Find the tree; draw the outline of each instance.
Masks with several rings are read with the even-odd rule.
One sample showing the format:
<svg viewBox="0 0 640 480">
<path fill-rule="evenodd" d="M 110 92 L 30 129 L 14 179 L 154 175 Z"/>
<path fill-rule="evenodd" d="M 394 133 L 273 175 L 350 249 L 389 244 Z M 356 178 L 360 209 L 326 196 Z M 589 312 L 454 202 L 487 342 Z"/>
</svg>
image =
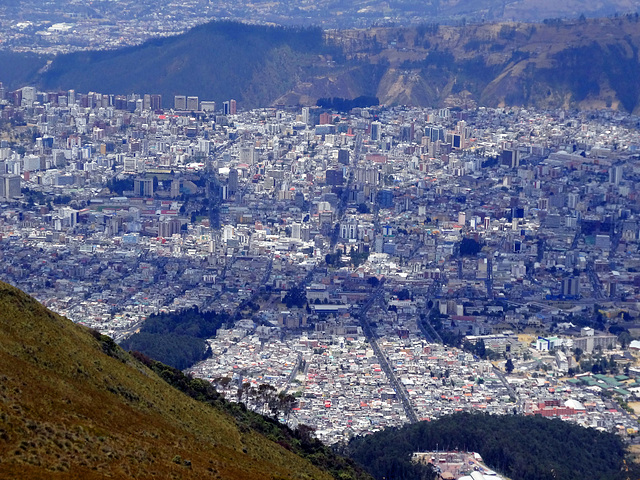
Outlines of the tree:
<svg viewBox="0 0 640 480">
<path fill-rule="evenodd" d="M 575 348 L 574 350 L 574 354 L 577 362 L 579 362 L 583 354 L 584 353 L 582 349 L 578 348 Z"/>
<path fill-rule="evenodd" d="M 475 351 L 477 356 L 481 358 L 484 358 L 486 354 L 486 348 L 483 339 L 479 339 L 481 340 L 478 340 L 475 346 Z"/>
<path fill-rule="evenodd" d="M 510 358 L 506 360 L 505 369 L 508 374 L 511 374 L 514 369 L 514 365 L 511 358 Z"/>
<path fill-rule="evenodd" d="M 481 244 L 473 238 L 466 237 L 461 240 L 460 245 L 460 256 L 476 256 L 481 249 Z"/>
<path fill-rule="evenodd" d="M 377 277 L 373 276 L 372 276 L 367 279 L 367 283 L 373 287 L 374 288 L 375 288 L 379 285 L 379 281 Z"/>
<path fill-rule="evenodd" d="M 618 337 L 618 341 L 623 349 L 626 349 L 629 344 L 631 343 L 632 339 L 632 338 L 629 332 L 623 331 Z"/>
</svg>

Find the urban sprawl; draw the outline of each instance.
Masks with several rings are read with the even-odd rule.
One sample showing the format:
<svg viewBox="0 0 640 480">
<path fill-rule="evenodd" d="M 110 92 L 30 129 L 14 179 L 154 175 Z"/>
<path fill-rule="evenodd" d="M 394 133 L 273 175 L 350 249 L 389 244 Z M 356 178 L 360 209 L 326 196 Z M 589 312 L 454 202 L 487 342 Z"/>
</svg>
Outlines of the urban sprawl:
<svg viewBox="0 0 640 480">
<path fill-rule="evenodd" d="M 55 311 L 120 340 L 136 332 L 150 314 L 192 308 L 230 312 L 235 320 L 208 342 L 213 355 L 187 371 L 212 382 L 221 393 L 291 424 L 309 424 L 323 441 L 334 443 L 383 428 L 460 411 L 552 416 L 633 437 L 639 423 L 633 409 L 640 390 L 639 342 L 640 254 L 638 247 L 640 199 L 640 118 L 617 112 L 540 111 L 520 108 L 429 109 L 401 107 L 355 108 L 346 115 L 311 107 L 277 107 L 245 111 L 232 99 L 220 105 L 185 95 L 172 98 L 173 108 L 163 110 L 160 96 L 38 91 L 30 86 L 9 93 L 0 87 L 0 255 L 3 280 L 21 288 Z M 278 392 L 293 400 L 286 405 L 266 401 Z"/>
</svg>

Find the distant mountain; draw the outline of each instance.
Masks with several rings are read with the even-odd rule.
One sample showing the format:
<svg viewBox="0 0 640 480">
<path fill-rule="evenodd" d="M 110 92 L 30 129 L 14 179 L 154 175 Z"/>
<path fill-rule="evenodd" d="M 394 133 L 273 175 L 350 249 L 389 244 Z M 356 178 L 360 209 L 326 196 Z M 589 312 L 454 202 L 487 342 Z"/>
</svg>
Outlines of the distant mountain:
<svg viewBox="0 0 640 480">
<path fill-rule="evenodd" d="M 268 105 L 284 92 L 293 87 L 302 76 L 322 66 L 318 56 L 329 53 L 330 49 L 323 43 L 322 32 L 319 28 L 291 28 L 256 26 L 230 22 L 215 22 L 196 27 L 180 36 L 151 40 L 139 46 L 114 51 L 80 52 L 56 57 L 41 79 L 43 88 L 72 88 L 82 92 L 90 91 L 127 93 L 136 92 L 158 93 L 163 95 L 166 106 L 173 106 L 173 95 L 198 95 L 201 100 L 212 100 L 220 102 L 234 98 L 246 106 Z"/>
<path fill-rule="evenodd" d="M 548 20 L 539 24 L 515 23 L 487 23 L 453 27 L 432 23 L 410 28 L 376 28 L 357 30 L 328 30 L 254 26 L 225 22 L 202 25 L 180 36 L 147 42 L 141 46 L 106 52 L 86 52 L 58 56 L 37 77 L 40 87 L 51 90 L 73 88 L 80 92 L 95 91 L 105 93 L 162 93 L 166 107 L 172 106 L 173 94 L 196 95 L 202 100 L 223 101 L 234 97 L 244 109 L 281 103 L 289 105 L 314 105 L 318 99 L 336 97 L 351 99 L 362 96 L 376 97 L 386 105 L 406 104 L 420 106 L 530 106 L 544 108 L 610 108 L 640 113 L 640 24 L 638 14 L 614 18 L 572 20 Z M 33 69 L 27 70 L 26 79 L 33 78 Z"/>
<path fill-rule="evenodd" d="M 77 325 L 49 311 L 37 302 L 13 287 L 0 282 L 0 479 L 81 479 L 114 478 L 275 479 L 296 478 L 319 479 L 341 478 L 340 474 L 364 480 L 369 477 L 316 441 L 220 398 L 207 382 L 188 378 L 179 371 L 142 357 L 140 361 L 122 350 L 109 338 Z M 311 459 L 300 458 L 294 451 Z"/>
</svg>

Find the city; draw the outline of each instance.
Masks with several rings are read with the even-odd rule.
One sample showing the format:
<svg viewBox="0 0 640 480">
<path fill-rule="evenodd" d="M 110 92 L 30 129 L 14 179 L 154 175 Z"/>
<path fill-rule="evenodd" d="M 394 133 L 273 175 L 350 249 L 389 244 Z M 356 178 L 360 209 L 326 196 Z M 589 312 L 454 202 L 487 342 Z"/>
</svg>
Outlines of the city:
<svg viewBox="0 0 640 480">
<path fill-rule="evenodd" d="M 220 105 L 187 94 L 174 97 L 172 109 L 162 109 L 162 99 L 153 94 L 125 95 L 73 92 L 40 92 L 31 86 L 7 93 L 0 85 L 0 168 L 2 280 L 22 289 L 56 312 L 122 341 L 138 331 L 149 315 L 191 308 L 228 312 L 235 319 L 207 340 L 213 354 L 187 371 L 208 380 L 229 399 L 241 400 L 258 410 L 275 412 L 258 393 L 263 384 L 296 399 L 291 409 L 278 415 L 290 425 L 309 424 L 321 440 L 331 444 L 385 428 L 461 411 L 553 416 L 628 436 L 638 432 L 633 403 L 640 391 L 638 357 L 640 274 L 638 203 L 640 140 L 638 116 L 611 111 L 547 111 L 519 108 L 451 108 L 369 107 L 338 113 L 314 107 L 273 107 L 246 111 L 232 98 Z"/>
</svg>

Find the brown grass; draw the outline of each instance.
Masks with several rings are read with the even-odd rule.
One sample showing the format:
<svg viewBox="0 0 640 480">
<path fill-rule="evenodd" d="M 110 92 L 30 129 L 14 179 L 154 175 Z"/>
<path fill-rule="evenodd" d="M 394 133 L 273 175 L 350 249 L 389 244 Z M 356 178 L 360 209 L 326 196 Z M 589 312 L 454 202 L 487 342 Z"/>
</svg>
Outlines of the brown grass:
<svg viewBox="0 0 640 480">
<path fill-rule="evenodd" d="M 139 479 L 166 478 L 259 479 L 280 478 L 318 479 L 331 477 L 300 458 L 253 432 L 240 433 L 229 416 L 191 399 L 171 387 L 123 351 L 118 359 L 105 355 L 102 350 L 104 344 L 85 329 L 53 313 L 12 287 L 0 283 L 0 479 L 134 478 Z"/>
</svg>

